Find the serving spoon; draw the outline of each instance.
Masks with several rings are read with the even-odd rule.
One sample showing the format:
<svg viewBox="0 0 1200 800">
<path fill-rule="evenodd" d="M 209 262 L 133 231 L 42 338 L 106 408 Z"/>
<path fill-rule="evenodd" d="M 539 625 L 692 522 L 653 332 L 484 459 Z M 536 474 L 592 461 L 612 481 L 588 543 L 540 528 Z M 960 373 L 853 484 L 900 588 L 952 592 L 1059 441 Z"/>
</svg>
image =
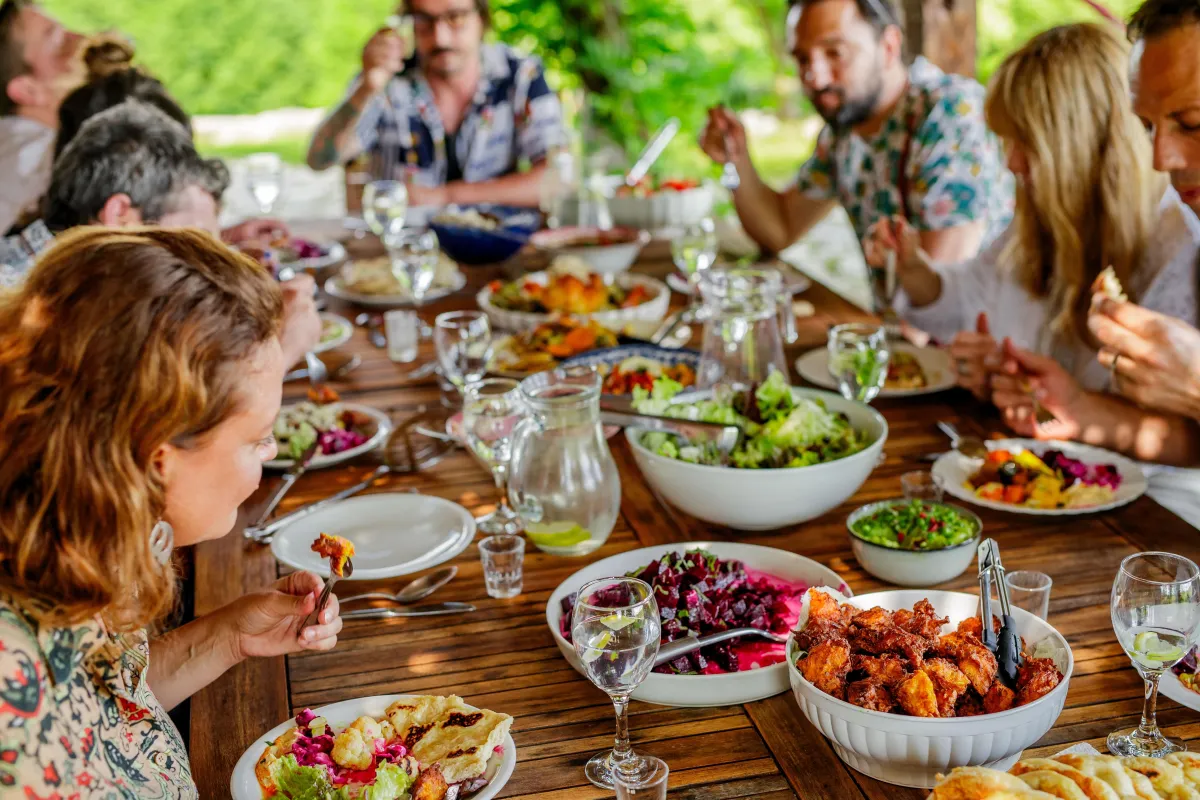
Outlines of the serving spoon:
<svg viewBox="0 0 1200 800">
<path fill-rule="evenodd" d="M 661 646 L 654 663 L 655 667 L 662 666 L 689 653 L 707 646 L 740 637 L 755 636 L 780 644 L 786 643 L 787 637 L 772 632 L 750 627 L 743 627 L 719 632 L 699 637 L 692 635 Z"/>
</svg>

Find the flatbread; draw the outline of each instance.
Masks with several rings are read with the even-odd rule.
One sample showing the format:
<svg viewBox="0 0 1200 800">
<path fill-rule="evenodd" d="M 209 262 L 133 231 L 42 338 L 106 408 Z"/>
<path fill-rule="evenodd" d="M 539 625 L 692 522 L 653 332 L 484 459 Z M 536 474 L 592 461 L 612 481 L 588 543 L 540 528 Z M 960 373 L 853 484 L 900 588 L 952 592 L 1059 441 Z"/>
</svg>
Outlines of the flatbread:
<svg viewBox="0 0 1200 800">
<path fill-rule="evenodd" d="M 1068 765 L 1085 774 L 1102 780 L 1115 790 L 1121 798 L 1140 798 L 1140 800 L 1162 800 L 1146 776 L 1125 769 L 1118 758 L 1106 755 L 1083 755 L 1069 754 L 1056 756 L 1052 760 Z"/>
<path fill-rule="evenodd" d="M 278 737 L 268 746 L 256 764 L 255 769 L 256 777 L 265 794 L 269 795 L 275 793 L 275 785 L 271 776 L 273 763 L 291 752 L 292 745 L 297 737 L 298 730 L 294 725 Z"/>
<path fill-rule="evenodd" d="M 1200 788 L 1200 755 L 1188 752 L 1173 753 L 1165 757 L 1166 761 L 1182 769 L 1184 773 L 1185 777 L 1194 788 Z"/>
<path fill-rule="evenodd" d="M 1155 790 L 1167 800 L 1200 800 L 1200 792 L 1193 788 L 1181 768 L 1163 759 L 1128 757 L 1120 760 L 1126 769 L 1143 775 L 1151 782 Z"/>
<path fill-rule="evenodd" d="M 1022 773 L 1019 777 L 1031 788 L 1048 793 L 1062 800 L 1089 800 L 1088 795 L 1071 778 L 1057 772 L 1045 770 Z"/>
<path fill-rule="evenodd" d="M 388 717 L 395 728 L 397 736 L 423 766 L 438 765 L 447 782 L 451 784 L 481 776 L 486 770 L 488 760 L 507 735 L 513 719 L 508 715 L 490 711 L 469 709 L 458 696 L 442 697 L 424 696 L 408 702 L 397 702 L 388 709 Z"/>
<path fill-rule="evenodd" d="M 927 800 L 996 800 L 1003 798 L 1026 800 L 1050 800 L 1056 796 L 1033 790 L 1019 778 L 1000 771 L 979 767 L 960 767 L 954 769 L 935 786 Z"/>
<path fill-rule="evenodd" d="M 1051 759 L 1034 758 L 1020 761 L 1010 769 L 1010 774 L 1024 777 L 1028 773 L 1049 771 L 1062 775 L 1073 782 L 1083 793 L 1087 800 L 1121 800 L 1120 794 L 1101 779 L 1087 775 L 1073 767 Z M 1042 790 L 1051 791 L 1039 786 Z"/>
</svg>

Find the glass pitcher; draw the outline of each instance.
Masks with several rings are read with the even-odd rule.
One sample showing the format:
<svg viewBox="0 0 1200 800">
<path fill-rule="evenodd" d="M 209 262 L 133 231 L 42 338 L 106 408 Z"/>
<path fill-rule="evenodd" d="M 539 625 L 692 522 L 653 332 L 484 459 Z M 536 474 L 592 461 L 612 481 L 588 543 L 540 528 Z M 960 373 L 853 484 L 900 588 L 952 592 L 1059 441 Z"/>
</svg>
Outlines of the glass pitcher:
<svg viewBox="0 0 1200 800">
<path fill-rule="evenodd" d="M 609 538 L 619 514 L 621 494 L 620 479 L 600 423 L 601 378 L 593 367 L 575 367 L 537 374 L 525 379 L 520 386 L 521 397 L 531 413 L 513 429 L 508 494 L 531 542 L 545 552 L 560 555 L 585 555 L 598 549 Z"/>
<path fill-rule="evenodd" d="M 794 323 L 789 296 L 783 291 L 781 275 L 771 271 L 748 268 L 705 272 L 699 281 L 704 325 L 702 355 L 697 377 L 697 389 L 706 389 L 721 385 L 744 388 L 760 383 L 775 369 L 788 373 L 783 341 L 792 338 Z"/>
</svg>

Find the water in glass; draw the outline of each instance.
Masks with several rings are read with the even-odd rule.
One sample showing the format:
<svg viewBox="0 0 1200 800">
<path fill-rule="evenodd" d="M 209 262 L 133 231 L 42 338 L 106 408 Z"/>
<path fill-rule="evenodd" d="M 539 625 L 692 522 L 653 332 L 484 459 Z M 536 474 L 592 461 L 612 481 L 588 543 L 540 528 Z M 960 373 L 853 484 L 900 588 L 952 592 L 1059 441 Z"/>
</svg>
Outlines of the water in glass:
<svg viewBox="0 0 1200 800">
<path fill-rule="evenodd" d="M 363 192 L 363 213 L 364 219 L 372 231 L 382 239 L 389 236 L 397 236 L 403 230 L 408 206 L 408 194 L 407 187 L 403 182 L 392 180 L 382 180 L 368 183 Z"/>
<path fill-rule="evenodd" d="M 672 240 L 671 246 L 672 258 L 676 267 L 686 280 L 694 286 L 700 275 L 711 268 L 716 262 L 718 243 L 713 220 L 706 218 L 697 223 L 686 227 L 681 234 Z"/>
<path fill-rule="evenodd" d="M 463 426 L 468 445 L 473 453 L 492 473 L 499 497 L 497 509 L 477 520 L 479 530 L 489 534 L 515 534 L 521 531 L 520 519 L 509 505 L 507 490 L 512 435 L 514 428 L 525 412 L 517 381 L 503 378 L 492 378 L 468 384 L 464 393 L 463 412 Z"/>
<path fill-rule="evenodd" d="M 830 330 L 828 337 L 828 361 L 830 373 L 837 383 L 841 394 L 848 399 L 869 402 L 877 396 L 886 382 L 890 355 L 887 332 L 883 327 L 867 324 L 848 324 L 836 326 Z"/>
<path fill-rule="evenodd" d="M 487 537 L 478 543 L 484 575 L 486 591 L 491 598 L 504 599 L 515 597 L 521 593 L 523 586 L 523 567 L 524 541 L 520 536 L 501 535 Z"/>
<path fill-rule="evenodd" d="M 270 214 L 282 191 L 284 167 L 281 157 L 274 153 L 256 153 L 246 158 L 246 179 L 249 190 L 262 214 Z"/>
<path fill-rule="evenodd" d="M 410 363 L 416 360 L 418 354 L 419 332 L 420 320 L 415 311 L 396 309 L 387 311 L 384 315 L 385 330 L 388 356 L 392 361 L 400 363 Z"/>
<path fill-rule="evenodd" d="M 492 334 L 487 316 L 481 312 L 450 312 L 439 315 L 435 321 L 434 336 L 436 352 L 442 375 L 460 390 L 469 383 L 480 380 L 485 373 L 492 354 Z"/>
<path fill-rule="evenodd" d="M 385 232 L 382 240 L 388 252 L 393 274 L 401 285 L 408 289 L 416 303 L 420 304 L 431 287 L 436 276 L 438 261 L 438 240 L 432 232 L 406 229 L 394 235 Z"/>
<path fill-rule="evenodd" d="M 777 272 L 748 269 L 733 269 L 704 273 L 698 283 L 703 303 L 701 313 L 704 323 L 702 354 L 697 376 L 697 388 L 705 389 L 720 385 L 741 389 L 757 385 L 766 379 L 772 371 L 788 372 L 784 348 L 782 314 L 791 314 L 790 303 L 783 303 L 782 279 Z"/>
</svg>

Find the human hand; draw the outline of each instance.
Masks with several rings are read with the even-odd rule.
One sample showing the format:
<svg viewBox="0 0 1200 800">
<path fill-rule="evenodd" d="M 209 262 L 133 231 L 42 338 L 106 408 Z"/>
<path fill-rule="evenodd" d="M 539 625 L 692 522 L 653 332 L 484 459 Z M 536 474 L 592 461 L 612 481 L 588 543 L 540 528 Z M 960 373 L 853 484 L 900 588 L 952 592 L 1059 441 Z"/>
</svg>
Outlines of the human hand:
<svg viewBox="0 0 1200 800">
<path fill-rule="evenodd" d="M 1200 331 L 1179 319 L 1146 309 L 1128 302 L 1120 302 L 1101 295 L 1094 295 L 1087 326 L 1103 347 L 1099 355 L 1100 362 L 1110 369 L 1113 380 L 1110 388 L 1142 406 L 1194 418 L 1200 417 Z"/>
<path fill-rule="evenodd" d="M 1003 343 L 991 377 L 992 399 L 1008 426 L 1020 436 L 1045 440 L 1068 440 L 1078 438 L 1084 427 L 1083 421 L 1087 415 L 1087 395 L 1072 375 L 1052 359 L 1018 348 L 1007 337 Z M 1038 422 L 1038 406 L 1054 416 L 1050 420 Z"/>
<path fill-rule="evenodd" d="M 863 249 L 865 260 L 870 267 L 882 268 L 886 266 L 889 253 L 895 253 L 897 273 L 902 277 L 907 273 L 929 265 L 929 258 L 921 248 L 919 233 L 904 218 L 898 216 L 878 220 L 868 228 L 863 241 Z"/>
<path fill-rule="evenodd" d="M 740 167 L 747 157 L 748 151 L 745 128 L 735 114 L 722 105 L 708 109 L 708 121 L 699 138 L 700 148 L 715 162 L 722 164 L 732 161 Z"/>
<path fill-rule="evenodd" d="M 980 313 L 977 318 L 975 331 L 963 331 L 958 333 L 948 347 L 948 351 L 954 362 L 958 385 L 971 391 L 978 399 L 986 400 L 992 395 L 991 382 L 992 365 L 998 364 L 999 346 L 991 334 L 988 319 L 986 313 Z"/>
<path fill-rule="evenodd" d="M 290 280 L 280 284 L 283 295 L 283 324 L 280 336 L 280 342 L 285 362 L 289 366 L 298 362 L 319 343 L 322 329 L 322 322 L 316 308 L 314 296 L 315 282 L 311 276 L 306 273 L 300 273 Z"/>
<path fill-rule="evenodd" d="M 440 208 L 451 203 L 449 186 L 429 187 L 410 182 L 407 187 L 408 191 L 408 203 L 410 208 L 424 206 Z"/>
<path fill-rule="evenodd" d="M 221 231 L 221 239 L 228 244 L 239 247 L 257 247 L 261 249 L 269 249 L 272 243 L 280 239 L 290 238 L 291 234 L 287 224 L 280 220 L 269 218 L 257 218 L 244 221 Z"/>
<path fill-rule="evenodd" d="M 330 650 L 336 645 L 338 634 L 343 627 L 337 596 L 331 595 L 316 624 L 301 630 L 297 629 L 315 608 L 317 599 L 325 586 L 321 578 L 310 572 L 295 572 L 276 582 L 272 588 L 244 595 L 223 610 L 228 616 L 228 624 L 235 654 L 241 659 L 252 656 L 265 657 L 284 655 L 305 650 Z"/>
<path fill-rule="evenodd" d="M 374 34 L 364 47 L 362 55 L 362 83 L 372 93 L 376 93 L 383 89 L 391 78 L 403 70 L 404 52 L 403 42 L 399 34 L 391 28 L 382 28 Z"/>
</svg>

